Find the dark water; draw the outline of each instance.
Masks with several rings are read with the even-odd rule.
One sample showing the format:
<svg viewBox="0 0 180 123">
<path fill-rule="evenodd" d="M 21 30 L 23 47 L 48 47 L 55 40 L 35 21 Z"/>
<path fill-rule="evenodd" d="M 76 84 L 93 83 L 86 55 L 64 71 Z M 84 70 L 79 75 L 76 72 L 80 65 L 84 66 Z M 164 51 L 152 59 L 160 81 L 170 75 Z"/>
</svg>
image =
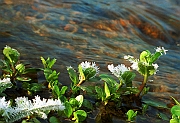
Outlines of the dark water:
<svg viewBox="0 0 180 123">
<path fill-rule="evenodd" d="M 133 55 L 137 57 L 141 51 L 149 49 L 152 53 L 157 46 L 162 46 L 168 50 L 167 55 L 161 57 L 158 62 L 160 71 L 156 75 L 152 77 L 154 81 L 150 83 L 151 89 L 147 96 L 154 99 L 158 99 L 166 103 L 170 102 L 170 95 L 180 100 L 180 65 L 180 13 L 180 0 L 152 0 L 149 2 L 146 0 L 79 0 L 0 0 L 0 49 L 7 45 L 17 49 L 21 54 L 21 60 L 28 61 L 34 66 L 41 67 L 40 56 L 55 58 L 57 58 L 56 69 L 61 72 L 60 81 L 65 84 L 70 83 L 66 79 L 67 77 L 66 66 L 71 66 L 76 67 L 81 61 L 94 61 L 99 65 L 102 72 L 107 72 L 107 66 L 109 63 L 118 64 L 124 63 L 129 65 L 123 58 L 124 55 Z M 142 77 L 137 77 L 135 83 L 142 80 Z M 2 53 L 0 56 L 2 59 Z"/>
</svg>

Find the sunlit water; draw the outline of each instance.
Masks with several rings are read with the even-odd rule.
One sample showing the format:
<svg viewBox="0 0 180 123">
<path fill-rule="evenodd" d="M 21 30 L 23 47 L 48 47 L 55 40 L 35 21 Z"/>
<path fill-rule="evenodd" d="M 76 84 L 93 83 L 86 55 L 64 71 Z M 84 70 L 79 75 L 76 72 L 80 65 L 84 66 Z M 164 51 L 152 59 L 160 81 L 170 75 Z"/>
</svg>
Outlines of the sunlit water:
<svg viewBox="0 0 180 123">
<path fill-rule="evenodd" d="M 108 72 L 107 67 L 108 64 L 112 63 L 116 65 L 123 63 L 127 65 L 131 65 L 123 59 L 123 56 L 128 54 L 137 57 L 142 51 L 147 49 L 154 53 L 156 46 L 162 46 L 168 50 L 167 55 L 162 56 L 158 61 L 159 69 L 158 73 L 152 77 L 154 81 L 149 83 L 151 89 L 146 97 L 149 98 L 159 99 L 166 103 L 170 102 L 170 95 L 180 100 L 180 65 L 180 13 L 180 0 L 152 0 L 149 2 L 146 0 L 70 0 L 25 0 L 0 0 L 0 49 L 3 49 L 7 45 L 17 49 L 21 54 L 21 60 L 28 61 L 34 66 L 38 67 L 42 67 L 40 56 L 46 57 L 56 58 L 57 60 L 55 67 L 57 70 L 61 72 L 60 81 L 65 84 L 69 84 L 68 75 L 66 71 L 66 66 L 72 66 L 76 68 L 79 63 L 83 61 L 94 61 L 99 65 L 102 72 Z M 141 76 L 137 76 L 135 84 L 143 79 Z M 2 53 L 0 56 L 2 59 Z"/>
</svg>

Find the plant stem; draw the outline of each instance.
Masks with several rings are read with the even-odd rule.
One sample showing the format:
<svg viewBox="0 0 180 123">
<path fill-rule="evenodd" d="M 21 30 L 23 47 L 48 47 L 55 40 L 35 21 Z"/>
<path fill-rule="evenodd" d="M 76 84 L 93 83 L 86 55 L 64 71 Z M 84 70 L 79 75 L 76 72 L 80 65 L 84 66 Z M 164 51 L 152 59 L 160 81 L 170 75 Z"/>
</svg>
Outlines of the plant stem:
<svg viewBox="0 0 180 123">
<path fill-rule="evenodd" d="M 82 80 L 76 85 L 79 86 L 86 81 L 84 80 Z"/>
<path fill-rule="evenodd" d="M 120 83 L 117 90 L 118 91 L 121 87 L 123 83 L 123 81 L 124 80 L 120 79 Z"/>
<path fill-rule="evenodd" d="M 147 68 L 145 68 L 145 73 L 143 83 L 141 85 L 139 89 L 139 91 L 136 95 L 136 97 L 139 97 L 141 93 L 146 85 L 148 79 L 148 75 Z"/>
</svg>

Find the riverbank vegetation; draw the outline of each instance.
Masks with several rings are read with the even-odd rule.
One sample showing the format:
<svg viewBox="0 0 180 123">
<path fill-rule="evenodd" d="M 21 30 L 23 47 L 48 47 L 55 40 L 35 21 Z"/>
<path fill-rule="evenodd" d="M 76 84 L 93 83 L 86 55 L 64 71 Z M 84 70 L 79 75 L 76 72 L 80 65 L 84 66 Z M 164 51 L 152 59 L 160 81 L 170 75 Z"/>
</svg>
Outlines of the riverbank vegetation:
<svg viewBox="0 0 180 123">
<path fill-rule="evenodd" d="M 81 63 L 75 69 L 71 66 L 67 66 L 68 75 L 71 81 L 71 84 L 67 86 L 62 84 L 59 80 L 60 71 L 59 72 L 52 68 L 57 61 L 56 59 L 40 57 L 43 67 L 35 68 L 28 64 L 22 63 L 20 59 L 20 54 L 16 49 L 6 46 L 3 50 L 4 58 L 1 59 L 0 64 L 1 71 L 0 88 L 0 112 L 1 116 L 0 118 L 1 122 L 16 122 L 29 123 L 36 122 L 34 123 L 47 122 L 51 123 L 72 122 L 80 123 L 82 122 L 86 122 L 94 116 L 93 120 L 95 123 L 113 122 L 113 117 L 115 117 L 126 122 L 136 122 L 136 117 L 139 115 L 145 115 L 149 106 L 151 106 L 165 110 L 171 111 L 172 118 L 163 113 L 159 113 L 159 117 L 163 120 L 172 123 L 180 123 L 180 104 L 176 99 L 172 97 L 175 103 L 170 107 L 163 105 L 159 102 L 149 101 L 143 101 L 141 100 L 144 95 L 148 93 L 149 89 L 148 85 L 149 77 L 155 75 L 158 71 L 158 64 L 155 62 L 168 51 L 162 47 L 157 47 L 154 53 L 152 53 L 148 50 L 142 51 L 138 59 L 129 55 L 123 57 L 132 64 L 129 68 L 123 64 L 116 65 L 110 63 L 107 67 L 111 74 L 101 74 L 100 68 L 96 64 L 95 62 L 90 62 L 86 61 Z M 143 80 L 139 86 L 134 86 L 133 81 L 137 74 L 142 76 Z M 44 82 L 39 82 L 37 76 L 37 72 L 43 72 L 45 80 Z M 96 117 L 93 113 L 96 112 Z"/>
</svg>

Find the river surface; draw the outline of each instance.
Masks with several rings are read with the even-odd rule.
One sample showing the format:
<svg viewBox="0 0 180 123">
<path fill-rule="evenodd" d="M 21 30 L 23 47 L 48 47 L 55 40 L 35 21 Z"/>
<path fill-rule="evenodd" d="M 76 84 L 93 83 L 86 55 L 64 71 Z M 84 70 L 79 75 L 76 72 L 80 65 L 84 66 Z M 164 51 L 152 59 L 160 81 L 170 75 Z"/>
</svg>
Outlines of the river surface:
<svg viewBox="0 0 180 123">
<path fill-rule="evenodd" d="M 1 51 L 6 45 L 8 45 L 18 50 L 21 54 L 21 60 L 30 62 L 34 67 L 42 67 L 40 56 L 54 58 L 58 59 L 54 68 L 61 72 L 60 81 L 64 84 L 69 84 L 66 66 L 72 66 L 76 68 L 78 64 L 84 61 L 92 61 L 96 62 L 102 72 L 108 72 L 107 65 L 111 63 L 115 65 L 123 63 L 127 65 L 131 65 L 123 59 L 123 55 L 132 55 L 136 57 L 144 50 L 150 50 L 152 53 L 157 46 L 162 46 L 169 51 L 158 60 L 159 70 L 155 76 L 150 78 L 154 80 L 148 84 L 151 88 L 149 93 L 145 96 L 148 98 L 157 99 L 166 103 L 170 103 L 170 96 L 173 96 L 180 101 L 180 0 L 119 0 L 0 0 L 0 47 Z M 137 75 L 135 82 L 142 81 L 142 77 Z M 3 54 L 1 52 L 0 57 L 1 59 Z"/>
</svg>

